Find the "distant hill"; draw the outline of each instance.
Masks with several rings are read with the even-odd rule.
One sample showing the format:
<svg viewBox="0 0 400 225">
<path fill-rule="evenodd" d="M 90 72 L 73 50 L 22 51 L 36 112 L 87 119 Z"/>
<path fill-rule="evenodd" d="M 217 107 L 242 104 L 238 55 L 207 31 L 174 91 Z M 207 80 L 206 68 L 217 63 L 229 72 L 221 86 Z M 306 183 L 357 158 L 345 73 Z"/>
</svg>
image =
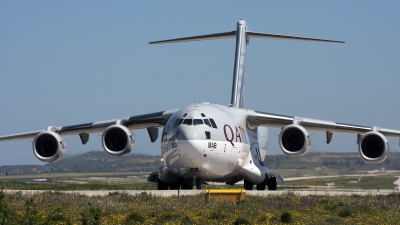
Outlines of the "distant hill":
<svg viewBox="0 0 400 225">
<path fill-rule="evenodd" d="M 0 166 L 0 175 L 34 174 L 53 173 L 80 172 L 151 172 L 156 171 L 161 165 L 161 156 L 153 156 L 141 154 L 131 154 L 121 157 L 114 157 L 107 154 L 103 151 L 92 151 L 80 155 L 65 157 L 58 161 L 41 166 L 35 165 Z M 358 153 L 309 153 L 301 157 L 291 157 L 284 155 L 267 155 L 266 164 L 269 169 L 288 169 L 311 170 L 327 170 L 331 169 L 354 170 L 400 170 L 400 153 L 390 153 L 388 157 L 383 163 L 377 164 L 370 164 L 363 161 L 360 157 Z"/>
<path fill-rule="evenodd" d="M 34 174 L 51 173 L 81 172 L 151 172 L 156 171 L 162 165 L 161 160 L 161 156 L 153 156 L 141 154 L 130 154 L 120 157 L 109 156 L 105 151 L 92 151 L 79 155 L 69 156 L 65 156 L 60 160 L 56 162 L 46 164 L 42 166 L 34 165 L 0 166 L 0 175 Z"/>
<path fill-rule="evenodd" d="M 400 170 L 400 153 L 396 152 L 393 152 L 388 155 L 387 159 L 383 162 L 378 164 L 373 164 L 365 162 L 360 156 L 359 153 L 308 153 L 301 157 L 291 157 L 284 155 L 273 155 L 267 156 L 266 163 L 267 167 L 271 169 L 289 169 L 312 170 L 337 169 L 348 170 Z"/>
</svg>

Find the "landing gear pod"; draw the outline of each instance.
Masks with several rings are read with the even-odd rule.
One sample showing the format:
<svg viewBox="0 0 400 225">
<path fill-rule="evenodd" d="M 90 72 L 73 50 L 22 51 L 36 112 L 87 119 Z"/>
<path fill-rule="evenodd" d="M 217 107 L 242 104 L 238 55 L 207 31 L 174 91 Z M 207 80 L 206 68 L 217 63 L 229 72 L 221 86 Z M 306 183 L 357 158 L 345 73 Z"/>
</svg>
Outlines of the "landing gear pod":
<svg viewBox="0 0 400 225">
<path fill-rule="evenodd" d="M 116 156 L 122 156 L 127 154 L 133 149 L 134 145 L 134 138 L 132 132 L 126 127 L 122 125 L 112 125 L 107 128 L 104 132 L 102 138 L 102 144 L 103 148 L 109 155 Z"/>
<path fill-rule="evenodd" d="M 280 133 L 279 138 L 279 144 L 281 149 L 286 155 L 293 156 L 301 156 L 307 153 L 310 148 L 311 144 L 311 142 L 309 139 L 309 134 L 305 128 L 299 125 L 295 125 L 294 124 L 284 127 Z"/>
<path fill-rule="evenodd" d="M 359 142 L 359 148 L 358 148 L 361 158 L 365 161 L 371 163 L 379 163 L 385 160 L 389 152 L 389 147 L 388 142 L 385 136 L 379 132 L 374 131 L 370 131 L 370 132 L 365 133 L 361 138 Z"/>
<path fill-rule="evenodd" d="M 54 132 L 50 131 L 45 131 L 40 133 L 34 138 L 33 145 L 33 151 L 35 156 L 40 160 L 44 162 L 54 162 L 58 160 L 65 154 L 66 148 L 66 143 L 64 139 L 58 134 Z"/>
</svg>

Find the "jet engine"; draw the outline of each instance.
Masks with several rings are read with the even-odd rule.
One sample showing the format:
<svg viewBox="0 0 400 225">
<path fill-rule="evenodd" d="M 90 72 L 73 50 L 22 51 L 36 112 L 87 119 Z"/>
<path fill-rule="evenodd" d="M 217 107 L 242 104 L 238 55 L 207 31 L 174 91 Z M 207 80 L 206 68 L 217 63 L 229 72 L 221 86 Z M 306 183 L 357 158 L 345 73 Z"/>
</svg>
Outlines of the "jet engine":
<svg viewBox="0 0 400 225">
<path fill-rule="evenodd" d="M 301 156 L 307 153 L 307 152 L 310 148 L 311 144 L 311 142 L 309 139 L 309 134 L 305 128 L 299 125 L 292 124 L 283 128 L 280 133 L 279 138 L 279 144 L 281 149 L 286 155 L 293 156 Z"/>
<path fill-rule="evenodd" d="M 359 142 L 359 148 L 358 148 L 360 155 L 364 161 L 371 163 L 379 163 L 385 160 L 389 152 L 389 147 L 388 142 L 385 136 L 379 132 L 374 131 L 370 131 L 370 132 L 365 133 L 361 138 Z"/>
<path fill-rule="evenodd" d="M 126 127 L 122 125 L 112 125 L 107 128 L 104 132 L 102 138 L 102 145 L 104 149 L 109 155 L 116 156 L 122 156 L 127 154 L 133 149 L 134 145 L 134 138 L 132 132 Z"/>
<path fill-rule="evenodd" d="M 33 145 L 33 151 L 35 156 L 40 160 L 44 162 L 54 162 L 58 160 L 65 154 L 66 148 L 66 143 L 64 139 L 58 134 L 54 132 L 50 131 L 45 131 L 40 133 L 34 138 Z"/>
</svg>

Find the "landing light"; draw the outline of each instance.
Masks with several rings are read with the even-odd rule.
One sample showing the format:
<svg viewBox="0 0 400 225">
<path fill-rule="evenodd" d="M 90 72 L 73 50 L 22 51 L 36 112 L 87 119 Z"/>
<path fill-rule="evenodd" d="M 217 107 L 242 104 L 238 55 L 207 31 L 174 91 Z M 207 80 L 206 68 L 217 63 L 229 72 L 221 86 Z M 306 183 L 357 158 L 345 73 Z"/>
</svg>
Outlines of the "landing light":
<svg viewBox="0 0 400 225">
<path fill-rule="evenodd" d="M 165 159 L 161 158 L 161 162 L 165 161 L 163 160 Z"/>
</svg>

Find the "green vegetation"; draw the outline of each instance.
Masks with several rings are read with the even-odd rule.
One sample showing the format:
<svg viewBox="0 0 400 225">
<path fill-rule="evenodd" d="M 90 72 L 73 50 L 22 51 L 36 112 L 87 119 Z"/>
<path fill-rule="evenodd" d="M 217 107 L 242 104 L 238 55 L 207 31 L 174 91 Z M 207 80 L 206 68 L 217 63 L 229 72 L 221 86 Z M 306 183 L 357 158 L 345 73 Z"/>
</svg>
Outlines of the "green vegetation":
<svg viewBox="0 0 400 225">
<path fill-rule="evenodd" d="M 62 173 L 40 174 L 5 176 L 0 176 L 0 189 L 8 190 L 55 190 L 59 191 L 70 190 L 153 190 L 157 189 L 156 183 L 147 182 L 148 173 L 142 172 L 131 173 L 123 172 L 121 173 Z M 345 189 L 378 189 L 376 188 L 393 190 L 397 187 L 392 183 L 400 177 L 400 172 L 382 172 L 374 174 L 366 174 L 366 172 L 355 173 L 354 170 L 352 174 L 345 171 L 335 170 L 327 170 L 322 176 L 333 176 L 331 177 L 321 177 L 320 171 L 310 170 L 281 170 L 277 173 L 284 174 L 284 178 L 291 177 L 299 177 L 304 176 L 304 179 L 292 181 L 289 179 L 283 183 L 278 183 L 278 190 L 284 190 L 303 189 L 324 187 Z M 237 184 L 233 186 L 210 182 L 209 185 L 205 185 L 204 188 L 211 189 L 235 189 L 242 188 L 242 184 Z"/>
<path fill-rule="evenodd" d="M 114 157 L 107 154 L 103 151 L 92 151 L 80 155 L 65 157 L 56 162 L 46 164 L 42 166 L 34 165 L 6 166 L 0 166 L 0 176 L 35 174 L 62 173 L 115 173 L 142 172 L 148 174 L 157 170 L 163 164 L 160 160 L 161 156 L 154 156 L 139 154 L 131 154 L 121 157 Z M 361 173 L 359 171 L 380 170 L 400 170 L 400 154 L 396 152 L 391 152 L 383 163 L 375 164 L 365 163 L 357 153 L 309 153 L 301 157 L 291 157 L 284 155 L 267 155 L 265 162 L 268 168 L 279 172 L 283 171 L 282 176 L 287 177 L 286 172 L 291 173 L 296 170 L 296 176 L 306 173 L 311 173 L 320 175 L 327 175 L 337 173 L 334 175 Z"/>
<path fill-rule="evenodd" d="M 42 166 L 34 165 L 2 166 L 0 166 L 0 175 L 6 176 L 13 175 L 39 174 L 54 173 L 88 173 L 117 172 L 121 173 L 126 172 L 144 172 L 148 174 L 157 170 L 162 164 L 160 160 L 161 156 L 154 156 L 139 154 L 131 154 L 121 157 L 114 157 L 109 155 L 103 151 L 92 151 L 80 155 L 72 156 L 65 156 L 59 161 L 46 164 Z"/>
<path fill-rule="evenodd" d="M 36 183 L 14 182 L 2 182 L 0 185 L 0 189 L 7 190 L 51 190 L 55 191 L 78 190 L 157 190 L 157 184 L 148 182 L 144 183 L 138 183 L 134 185 L 126 184 L 63 184 L 41 183 Z"/>
<path fill-rule="evenodd" d="M 144 193 L 135 195 L 113 192 L 106 196 L 96 196 L 90 197 L 77 194 L 68 194 L 57 192 L 47 192 L 32 194 L 23 194 L 19 192 L 12 194 L 6 194 L 0 191 L 0 224 L 107 224 L 172 224 L 277 224 L 281 223 L 300 224 L 397 224 L 400 219 L 400 194 L 396 194 L 372 196 L 301 196 L 291 193 L 280 195 L 272 195 L 264 197 L 248 196 L 247 200 L 242 200 L 236 203 L 226 202 L 216 202 L 204 203 L 204 195 L 159 197 Z"/>
<path fill-rule="evenodd" d="M 290 189 L 293 188 L 308 188 L 311 186 L 328 186 L 329 183 L 333 188 L 341 188 L 364 189 L 375 189 L 379 186 L 380 189 L 389 189 L 393 190 L 397 186 L 393 184 L 398 178 L 398 176 L 389 176 L 391 175 L 380 176 L 375 176 L 350 177 L 319 178 L 307 179 L 292 181 L 286 181 L 282 186 L 282 188 Z"/>
<path fill-rule="evenodd" d="M 55 190 L 59 191 L 64 190 L 152 190 L 157 189 L 156 183 L 152 183 L 147 181 L 148 174 L 140 173 L 56 173 L 52 174 L 43 174 L 39 175 L 35 174 L 30 175 L 8 176 L 3 176 L 0 183 L 0 189 L 21 190 Z"/>
</svg>

